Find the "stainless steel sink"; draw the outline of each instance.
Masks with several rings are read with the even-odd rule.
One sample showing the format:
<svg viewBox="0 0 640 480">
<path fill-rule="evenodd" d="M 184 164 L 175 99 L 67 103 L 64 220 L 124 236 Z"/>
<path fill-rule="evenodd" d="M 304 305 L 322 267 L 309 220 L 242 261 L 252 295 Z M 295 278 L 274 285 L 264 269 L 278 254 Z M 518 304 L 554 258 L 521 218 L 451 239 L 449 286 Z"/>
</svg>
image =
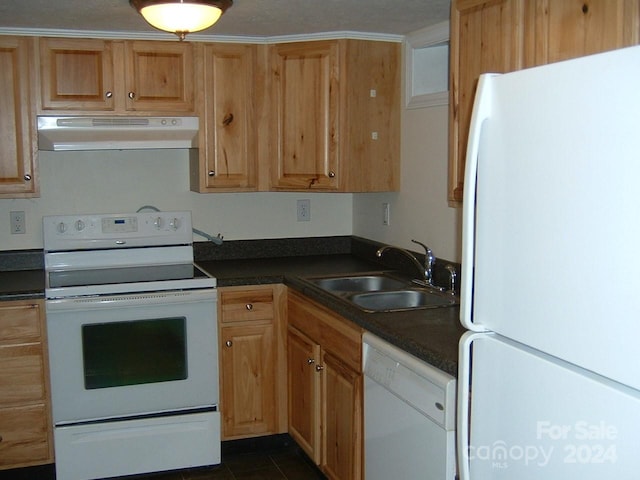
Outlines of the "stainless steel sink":
<svg viewBox="0 0 640 480">
<path fill-rule="evenodd" d="M 385 290 L 389 290 L 405 288 L 409 282 L 404 281 L 382 274 L 376 274 L 374 275 L 351 276 L 343 277 L 324 278 L 312 279 L 311 281 L 322 289 L 335 292 L 367 292 Z"/>
<path fill-rule="evenodd" d="M 394 311 L 451 306 L 455 305 L 459 302 L 453 296 L 420 289 L 408 289 L 397 291 L 386 291 L 363 293 L 352 295 L 349 299 L 351 302 L 368 311 Z"/>
<path fill-rule="evenodd" d="M 386 312 L 444 307 L 458 305 L 458 297 L 416 284 L 409 279 L 394 276 L 387 273 L 367 273 L 369 274 L 328 277 L 307 278 L 309 282 L 326 291 L 349 302 L 366 312 Z"/>
</svg>

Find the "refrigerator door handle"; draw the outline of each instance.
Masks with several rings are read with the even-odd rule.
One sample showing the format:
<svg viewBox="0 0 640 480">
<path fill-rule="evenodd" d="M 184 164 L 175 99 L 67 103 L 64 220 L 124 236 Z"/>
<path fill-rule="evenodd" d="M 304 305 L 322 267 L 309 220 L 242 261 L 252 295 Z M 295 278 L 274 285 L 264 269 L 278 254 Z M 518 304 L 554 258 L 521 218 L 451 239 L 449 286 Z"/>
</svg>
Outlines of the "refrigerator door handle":
<svg viewBox="0 0 640 480">
<path fill-rule="evenodd" d="M 472 315 L 475 248 L 475 214 L 476 180 L 478 165 L 478 157 L 484 121 L 491 117 L 491 79 L 500 74 L 483 74 L 479 78 L 471 119 L 467 149 L 464 180 L 464 198 L 462 212 L 462 265 L 467 266 L 463 270 L 461 279 L 460 318 L 462 325 L 469 330 L 478 331 L 487 331 L 485 327 L 473 323 Z"/>
<path fill-rule="evenodd" d="M 495 333 L 478 333 L 469 331 L 462 335 L 459 345 L 459 363 L 457 385 L 457 404 L 456 435 L 459 476 L 459 480 L 471 480 L 470 476 L 469 461 L 470 435 L 470 409 L 471 369 L 472 343 L 478 337 L 486 337 Z"/>
</svg>

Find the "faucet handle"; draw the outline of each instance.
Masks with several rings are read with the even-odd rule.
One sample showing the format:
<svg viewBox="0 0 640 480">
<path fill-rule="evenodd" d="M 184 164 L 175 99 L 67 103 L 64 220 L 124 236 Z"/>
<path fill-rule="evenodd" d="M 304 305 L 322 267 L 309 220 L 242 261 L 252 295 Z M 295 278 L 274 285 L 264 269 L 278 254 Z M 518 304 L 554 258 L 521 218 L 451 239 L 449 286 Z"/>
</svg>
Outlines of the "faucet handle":
<svg viewBox="0 0 640 480">
<path fill-rule="evenodd" d="M 448 272 L 449 272 L 450 278 L 450 286 L 449 290 L 451 294 L 455 294 L 456 284 L 457 274 L 456 270 L 454 266 L 448 263 L 445 267 Z"/>
</svg>

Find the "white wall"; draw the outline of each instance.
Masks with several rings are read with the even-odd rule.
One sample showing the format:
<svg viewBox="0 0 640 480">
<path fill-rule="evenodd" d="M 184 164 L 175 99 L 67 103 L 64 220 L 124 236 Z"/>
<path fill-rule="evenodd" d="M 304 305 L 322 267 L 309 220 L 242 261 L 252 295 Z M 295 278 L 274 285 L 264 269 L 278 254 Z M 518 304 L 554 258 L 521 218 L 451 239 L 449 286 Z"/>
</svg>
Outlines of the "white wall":
<svg viewBox="0 0 640 480">
<path fill-rule="evenodd" d="M 231 193 L 197 194 L 189 191 L 189 165 L 186 151 L 176 150 L 146 151 L 68 152 L 39 152 L 41 197 L 32 199 L 0 199 L 0 250 L 10 250 L 42 248 L 42 216 L 55 214 L 132 212 L 144 205 L 151 204 L 162 210 L 192 210 L 193 226 L 213 235 L 220 233 L 228 240 L 343 235 L 352 235 L 352 194 L 268 193 Z M 10 211 L 26 211 L 27 233 L 23 235 L 10 235 Z M 311 222 L 296 222 L 296 200 L 300 198 L 309 198 L 311 202 Z M 195 241 L 204 239 L 196 236 Z"/>
</svg>

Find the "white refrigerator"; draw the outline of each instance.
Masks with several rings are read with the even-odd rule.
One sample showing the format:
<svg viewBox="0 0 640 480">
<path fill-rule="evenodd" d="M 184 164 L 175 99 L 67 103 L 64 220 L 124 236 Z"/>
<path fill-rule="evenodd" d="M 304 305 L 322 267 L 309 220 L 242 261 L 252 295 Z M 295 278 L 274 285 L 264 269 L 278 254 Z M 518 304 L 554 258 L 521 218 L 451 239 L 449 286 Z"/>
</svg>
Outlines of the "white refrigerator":
<svg viewBox="0 0 640 480">
<path fill-rule="evenodd" d="M 480 79 L 472 116 L 465 173 L 461 299 L 461 322 L 468 330 L 460 341 L 457 422 L 460 480 L 592 480 L 638 480 L 640 470 L 640 47 L 633 47 L 502 75 L 483 75 Z"/>
</svg>

